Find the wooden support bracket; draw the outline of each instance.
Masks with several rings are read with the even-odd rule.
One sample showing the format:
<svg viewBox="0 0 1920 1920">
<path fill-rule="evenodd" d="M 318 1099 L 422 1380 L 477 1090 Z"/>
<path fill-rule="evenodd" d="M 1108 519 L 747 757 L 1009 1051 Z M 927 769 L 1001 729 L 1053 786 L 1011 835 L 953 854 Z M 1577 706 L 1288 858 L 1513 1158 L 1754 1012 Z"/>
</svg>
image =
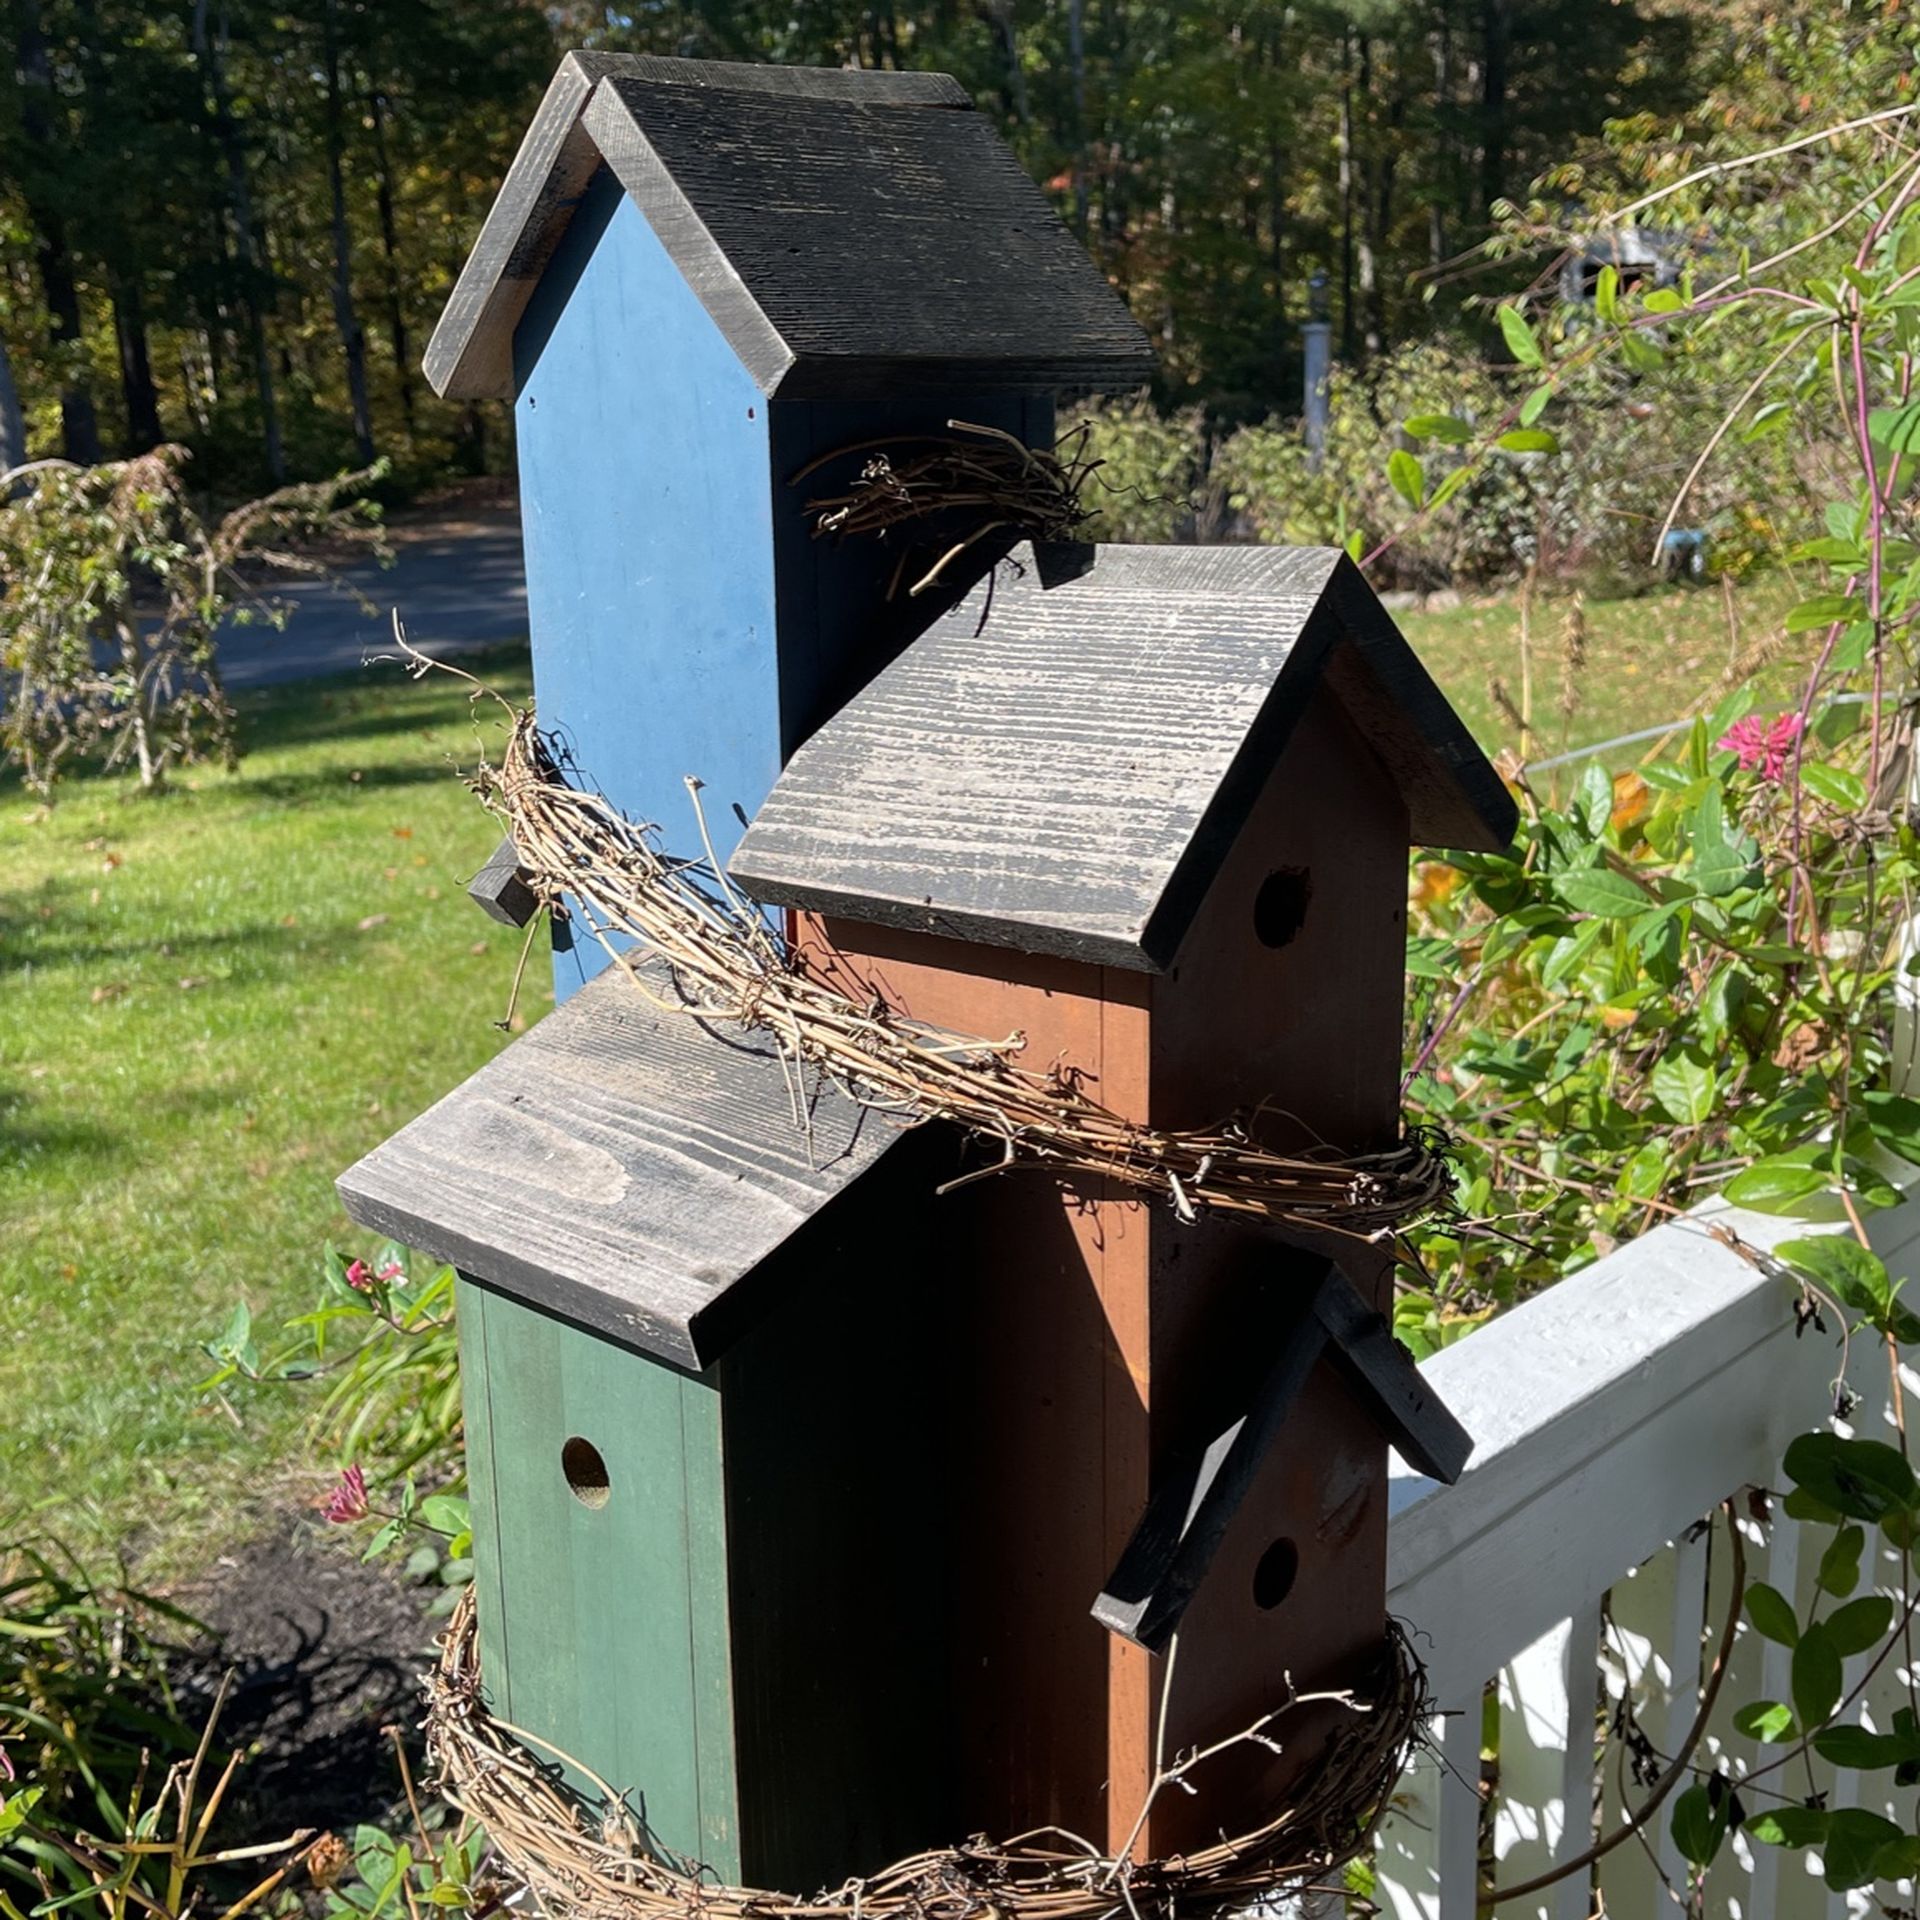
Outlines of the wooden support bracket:
<svg viewBox="0 0 1920 1920">
<path fill-rule="evenodd" d="M 526 926 L 538 908 L 538 903 L 511 837 L 502 840 L 468 886 L 468 894 L 488 916 L 501 924 L 519 927 Z"/>
<path fill-rule="evenodd" d="M 1305 1311 L 1247 1405 L 1203 1450 L 1172 1462 L 1092 1611 L 1096 1620 L 1120 1636 L 1153 1652 L 1164 1651 L 1287 1415 L 1324 1352 L 1330 1357 L 1409 1464 L 1451 1485 L 1471 1452 L 1471 1439 L 1426 1384 L 1406 1351 L 1337 1267 L 1329 1261 Z"/>
</svg>

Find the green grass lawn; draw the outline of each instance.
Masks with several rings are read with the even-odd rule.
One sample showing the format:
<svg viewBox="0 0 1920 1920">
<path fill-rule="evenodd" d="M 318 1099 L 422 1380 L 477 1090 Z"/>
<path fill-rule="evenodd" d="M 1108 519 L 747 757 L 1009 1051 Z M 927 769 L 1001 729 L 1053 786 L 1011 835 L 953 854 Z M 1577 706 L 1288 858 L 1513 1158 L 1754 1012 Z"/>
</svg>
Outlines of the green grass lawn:
<svg viewBox="0 0 1920 1920">
<path fill-rule="evenodd" d="M 1730 610 L 1718 584 L 1651 592 L 1636 598 L 1585 602 L 1585 666 L 1574 676 L 1575 707 L 1570 719 L 1561 715 L 1569 599 L 1562 595 L 1536 597 L 1529 623 L 1532 737 L 1528 757 L 1537 759 L 1672 720 L 1731 687 L 1730 668 L 1755 642 L 1778 630 L 1782 614 L 1800 596 L 1784 577 L 1773 574 L 1735 592 Z M 1398 619 L 1437 679 L 1487 748 L 1520 747 L 1518 731 L 1492 697 L 1491 683 L 1497 675 L 1515 706 L 1522 706 L 1524 681 L 1517 596 L 1508 595 L 1434 612 L 1406 612 Z M 1801 644 L 1759 677 L 1765 697 L 1785 702 L 1809 650 Z"/>
<path fill-rule="evenodd" d="M 437 676 L 415 685 L 387 668 L 360 681 L 278 689 L 243 703 L 248 756 L 236 776 L 196 769 L 162 800 L 143 799 L 122 780 L 75 779 L 50 812 L 10 785 L 0 798 L 0 1506 L 42 1502 L 80 1545 L 144 1548 L 153 1578 L 204 1567 L 222 1540 L 255 1523 L 260 1497 L 287 1497 L 302 1405 L 255 1394 L 233 1416 L 195 1403 L 197 1347 L 243 1295 L 263 1325 L 310 1303 L 323 1243 L 350 1235 L 332 1194 L 333 1175 L 492 1054 L 520 939 L 475 911 L 462 887 L 494 843 L 494 827 L 453 774 L 477 758 L 476 718 L 459 683 Z M 1566 731 L 1576 743 L 1673 718 L 1725 669 L 1729 637 L 1717 588 L 1591 605 L 1581 706 Z M 1519 698 L 1518 621 L 1511 599 L 1404 619 L 1430 667 L 1490 746 L 1515 744 L 1487 692 L 1495 672 Z M 1561 607 L 1543 601 L 1534 620 L 1536 755 L 1558 749 Z M 1742 629 L 1757 634 L 1789 596 L 1765 585 L 1739 599 Z M 506 693 L 525 694 L 524 662 L 512 653 L 476 663 Z M 529 967 L 528 1014 L 545 1005 L 546 966 Z M 497 747 L 497 718 L 477 715 Z"/>
<path fill-rule="evenodd" d="M 498 725 L 445 676 L 414 684 L 389 668 L 356 683 L 278 689 L 242 703 L 248 754 L 237 776 L 191 769 L 169 796 L 145 799 L 121 780 L 76 779 L 48 811 L 11 784 L 0 795 L 0 1458 L 0 1507 L 40 1504 L 76 1544 L 148 1547 L 156 1577 L 202 1564 L 239 1527 L 294 1453 L 301 1403 L 252 1395 L 239 1417 L 196 1405 L 192 1384 L 208 1370 L 194 1348 L 242 1295 L 264 1323 L 311 1304 L 323 1243 L 351 1234 L 331 1189 L 335 1174 L 492 1054 L 521 937 L 483 918 L 462 891 L 498 833 L 452 771 L 477 759 L 477 721 L 497 751 Z M 477 663 L 510 696 L 527 692 L 522 655 Z M 529 1015 L 546 1004 L 545 966 L 530 967 Z"/>
</svg>

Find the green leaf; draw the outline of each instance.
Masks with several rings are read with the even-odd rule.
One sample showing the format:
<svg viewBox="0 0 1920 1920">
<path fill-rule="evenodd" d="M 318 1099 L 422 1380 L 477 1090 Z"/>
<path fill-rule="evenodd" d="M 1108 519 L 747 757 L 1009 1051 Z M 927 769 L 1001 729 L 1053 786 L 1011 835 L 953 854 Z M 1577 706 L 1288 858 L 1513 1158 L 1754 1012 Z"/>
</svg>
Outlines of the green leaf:
<svg viewBox="0 0 1920 1920">
<path fill-rule="evenodd" d="M 1755 1582 L 1746 1594 L 1746 1610 L 1756 1630 L 1766 1638 L 1790 1648 L 1796 1645 L 1800 1637 L 1800 1628 L 1793 1606 L 1780 1592 L 1768 1584 Z"/>
<path fill-rule="evenodd" d="M 1903 1159 L 1913 1163 L 1920 1163 L 1920 1102 L 1905 1096 L 1888 1093 L 1868 1093 L 1861 1098 L 1860 1105 L 1875 1139 Z"/>
<path fill-rule="evenodd" d="M 1826 1835 L 1828 1816 L 1824 1810 L 1807 1807 L 1784 1806 L 1769 1809 L 1754 1816 L 1744 1823 L 1743 1830 L 1752 1840 L 1765 1844 L 1795 1848 L 1817 1847 Z"/>
<path fill-rule="evenodd" d="M 1672 1119 L 1683 1125 L 1701 1125 L 1711 1116 L 1718 1084 L 1714 1068 L 1693 1049 L 1669 1050 L 1653 1067 L 1648 1081 L 1655 1099 Z"/>
<path fill-rule="evenodd" d="M 1859 1770 L 1871 1770 L 1900 1764 L 1912 1756 L 1914 1743 L 1894 1735 L 1874 1733 L 1857 1725 L 1839 1725 L 1822 1730 L 1813 1736 L 1811 1744 L 1816 1752 L 1834 1766 Z"/>
<path fill-rule="evenodd" d="M 1414 416 L 1405 421 L 1402 430 L 1410 437 L 1421 440 L 1434 439 L 1449 445 L 1466 445 L 1473 439 L 1473 429 L 1469 423 L 1455 415 L 1434 413 Z"/>
<path fill-rule="evenodd" d="M 1860 1560 L 1865 1544 L 1864 1530 L 1857 1525 L 1849 1524 L 1840 1528 L 1823 1553 L 1817 1570 L 1816 1583 L 1822 1590 L 1843 1600 L 1859 1585 Z M 1843 1638 L 1834 1624 L 1847 1610 L 1843 1607 L 1828 1623 L 1838 1642 Z M 1856 1650 L 1843 1644 L 1841 1649 L 1844 1655 Z"/>
<path fill-rule="evenodd" d="M 1873 441 L 1891 451 L 1901 453 L 1911 452 L 1920 446 L 1920 401 L 1911 401 L 1897 408 L 1880 408 L 1870 411 L 1867 428 Z"/>
<path fill-rule="evenodd" d="M 252 1324 L 250 1309 L 243 1300 L 236 1304 L 217 1343 L 220 1350 L 226 1355 L 237 1355 L 245 1351 L 250 1341 Z"/>
<path fill-rule="evenodd" d="M 1523 427 L 1531 427 L 1539 420 L 1554 396 L 1554 388 L 1548 383 L 1533 388 L 1524 399 L 1518 413 L 1518 424 Z"/>
<path fill-rule="evenodd" d="M 1658 903 L 1631 880 L 1604 867 L 1574 870 L 1557 876 L 1553 883 L 1555 894 L 1574 910 L 1606 918 L 1629 919 L 1654 910 Z"/>
<path fill-rule="evenodd" d="M 1598 840 L 1606 833 L 1613 809 L 1613 793 L 1612 782 L 1605 769 L 1598 761 L 1590 761 L 1583 770 L 1576 797 L 1579 817 L 1589 839 Z"/>
<path fill-rule="evenodd" d="M 1646 312 L 1653 314 L 1665 314 L 1677 312 L 1683 309 L 1687 302 L 1676 288 L 1667 287 L 1655 289 L 1648 293 L 1643 303 Z"/>
<path fill-rule="evenodd" d="M 1867 1312 L 1881 1308 L 1892 1298 L 1892 1284 L 1883 1260 L 1850 1236 L 1838 1233 L 1796 1238 L 1778 1243 L 1775 1254 L 1844 1301 Z"/>
<path fill-rule="evenodd" d="M 1839 1702 L 1844 1686 L 1841 1656 L 1826 1627 L 1818 1622 L 1806 1628 L 1793 1648 L 1791 1664 L 1791 1693 L 1796 1716 L 1802 1725 L 1810 1728 L 1827 1719 Z"/>
<path fill-rule="evenodd" d="M 1784 621 L 1787 633 L 1803 632 L 1862 619 L 1868 610 L 1858 595 L 1824 594 L 1813 596 L 1800 602 L 1789 611 Z"/>
<path fill-rule="evenodd" d="M 1892 1600 L 1882 1594 L 1869 1594 L 1849 1602 L 1835 1611 L 1824 1624 L 1826 1632 L 1843 1658 L 1863 1653 L 1877 1646 L 1886 1638 L 1891 1628 L 1894 1612 Z"/>
<path fill-rule="evenodd" d="M 1790 1737 L 1795 1726 L 1791 1709 L 1782 1703 L 1762 1700 L 1750 1703 L 1737 1710 L 1734 1716 L 1735 1729 L 1745 1736 L 1764 1743 L 1778 1743 Z"/>
<path fill-rule="evenodd" d="M 1534 331 L 1519 311 L 1512 306 L 1504 305 L 1498 311 L 1499 324 L 1508 349 L 1516 361 L 1523 365 L 1537 368 L 1544 365 L 1544 356 Z"/>
<path fill-rule="evenodd" d="M 1503 451 L 1516 454 L 1551 454 L 1560 451 L 1560 442 L 1557 435 L 1548 429 L 1537 427 L 1516 427 L 1500 435 L 1495 444 Z"/>
<path fill-rule="evenodd" d="M 1424 470 L 1418 458 L 1405 449 L 1396 449 L 1389 457 L 1387 465 L 1387 477 L 1394 490 L 1417 511 L 1425 504 L 1426 484 Z"/>
<path fill-rule="evenodd" d="M 1617 268 L 1610 264 L 1603 267 L 1598 276 L 1595 289 L 1595 308 L 1597 316 L 1609 325 L 1617 325 L 1621 317 L 1618 299 L 1619 279 Z"/>
<path fill-rule="evenodd" d="M 1911 1467 L 1895 1448 L 1882 1442 L 1821 1433 L 1798 1435 L 1785 1452 L 1783 1465 L 1788 1478 L 1838 1514 L 1876 1524 L 1889 1515 L 1911 1509 L 1920 1497 L 1920 1486 Z"/>
<path fill-rule="evenodd" d="M 1857 1807 L 1832 1810 L 1827 1817 L 1827 1829 L 1823 1842 L 1824 1879 L 1831 1890 L 1842 1891 L 1870 1884 L 1877 1877 L 1879 1856 L 1892 1844 L 1896 1846 L 1907 1838 L 1903 1829 L 1884 1817 Z"/>
<path fill-rule="evenodd" d="M 1460 466 L 1444 476 L 1439 485 L 1434 491 L 1429 502 L 1430 509 L 1436 511 L 1450 501 L 1475 475 L 1478 469 L 1474 463 L 1467 463 Z"/>
<path fill-rule="evenodd" d="M 1759 1161 L 1736 1176 L 1725 1189 L 1726 1197 L 1736 1205 L 1767 1214 L 1793 1214 L 1804 1202 L 1831 1189 L 1833 1178 L 1826 1167 L 1810 1165 L 1805 1158 L 1782 1154 Z"/>
<path fill-rule="evenodd" d="M 1726 1836 L 1728 1825 L 1726 1796 L 1715 1797 L 1705 1785 L 1696 1785 L 1682 1792 L 1675 1801 L 1670 1826 L 1673 1840 L 1682 1857 L 1696 1867 L 1704 1869 L 1711 1864 Z"/>
<path fill-rule="evenodd" d="M 466 1499 L 445 1495 L 431 1495 L 420 1502 L 418 1518 L 430 1530 L 449 1537 L 456 1536 L 466 1531 L 470 1525 L 469 1504 Z"/>
<path fill-rule="evenodd" d="M 1803 762 L 1801 769 L 1801 778 L 1806 788 L 1821 799 L 1844 812 L 1855 813 L 1864 807 L 1867 796 L 1864 784 L 1856 775 L 1820 762 Z"/>
</svg>

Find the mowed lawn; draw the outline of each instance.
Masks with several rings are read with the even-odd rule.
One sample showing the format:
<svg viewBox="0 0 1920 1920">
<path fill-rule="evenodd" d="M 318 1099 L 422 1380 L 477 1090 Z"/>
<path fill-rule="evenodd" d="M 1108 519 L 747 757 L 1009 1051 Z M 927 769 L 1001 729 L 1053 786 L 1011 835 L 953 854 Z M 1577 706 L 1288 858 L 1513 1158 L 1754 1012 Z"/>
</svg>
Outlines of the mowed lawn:
<svg viewBox="0 0 1920 1920">
<path fill-rule="evenodd" d="M 498 833 L 454 771 L 498 750 L 499 718 L 446 675 L 415 684 L 388 667 L 355 684 L 315 683 L 248 698 L 242 709 L 249 750 L 238 774 L 191 768 L 168 796 L 149 799 L 121 780 L 75 779 L 49 811 L 10 782 L 0 795 L 0 1513 L 27 1505 L 83 1549 L 130 1544 L 155 1578 L 198 1568 L 259 1517 L 261 1502 L 308 1491 L 283 1479 L 305 1410 L 295 1395 L 250 1394 L 233 1415 L 195 1402 L 194 1383 L 211 1370 L 195 1349 L 242 1296 L 266 1326 L 313 1302 L 323 1244 L 351 1237 L 331 1190 L 334 1174 L 494 1053 L 521 937 L 485 919 L 462 891 Z M 528 691 L 523 653 L 473 663 L 511 697 Z M 531 965 L 524 1006 L 535 1017 L 547 1003 L 547 967 Z"/>
<path fill-rule="evenodd" d="M 496 831 L 455 774 L 499 742 L 499 716 L 445 675 L 414 684 L 389 667 L 356 680 L 280 688 L 244 703 L 247 756 L 237 774 L 192 769 L 167 798 L 145 799 L 122 780 L 75 779 L 50 811 L 11 784 L 0 791 L 0 1507 L 37 1506 L 81 1547 L 132 1546 L 152 1578 L 201 1569 L 271 1501 L 311 1497 L 316 1478 L 300 1470 L 302 1401 L 255 1392 L 229 1411 L 196 1404 L 197 1348 L 242 1296 L 265 1328 L 311 1302 L 324 1243 L 356 1244 L 332 1194 L 333 1175 L 493 1054 L 521 937 L 486 920 L 462 893 Z M 1590 606 L 1580 709 L 1564 727 L 1558 716 L 1563 606 L 1543 600 L 1534 620 L 1535 755 L 1680 716 L 1722 675 L 1730 649 L 1720 592 L 1706 587 Z M 1517 744 L 1487 690 L 1496 673 L 1519 699 L 1518 617 L 1512 599 L 1402 618 L 1431 668 L 1491 748 Z M 1745 591 L 1737 606 L 1748 639 L 1792 597 L 1783 584 Z M 512 698 L 527 693 L 524 656 L 512 652 L 469 663 Z M 547 1005 L 547 967 L 536 955 L 522 1003 L 532 1018 Z"/>
</svg>

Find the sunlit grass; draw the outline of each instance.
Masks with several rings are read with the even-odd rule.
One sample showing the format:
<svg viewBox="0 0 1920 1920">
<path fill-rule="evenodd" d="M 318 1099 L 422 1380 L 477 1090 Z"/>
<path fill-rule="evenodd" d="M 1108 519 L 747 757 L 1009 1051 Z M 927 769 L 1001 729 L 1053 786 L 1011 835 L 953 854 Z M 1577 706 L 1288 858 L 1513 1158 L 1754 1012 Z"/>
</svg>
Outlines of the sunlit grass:
<svg viewBox="0 0 1920 1920">
<path fill-rule="evenodd" d="M 237 775 L 193 769 L 166 798 L 144 798 L 120 780 L 75 780 L 49 812 L 12 784 L 0 791 L 0 1410 L 0 1504 L 45 1503 L 63 1531 L 93 1545 L 130 1539 L 157 1547 L 161 1569 L 208 1555 L 293 1448 L 299 1405 L 255 1401 L 235 1420 L 196 1403 L 192 1385 L 207 1370 L 194 1347 L 243 1295 L 265 1323 L 310 1302 L 323 1242 L 350 1232 L 331 1190 L 335 1174 L 494 1052 L 519 938 L 475 911 L 462 888 L 498 836 L 451 769 L 476 759 L 474 719 L 456 682 L 409 684 L 391 667 L 358 683 L 280 689 L 244 703 L 249 754 Z M 507 655 L 486 668 L 508 692 L 525 692 L 524 656 Z"/>
</svg>

